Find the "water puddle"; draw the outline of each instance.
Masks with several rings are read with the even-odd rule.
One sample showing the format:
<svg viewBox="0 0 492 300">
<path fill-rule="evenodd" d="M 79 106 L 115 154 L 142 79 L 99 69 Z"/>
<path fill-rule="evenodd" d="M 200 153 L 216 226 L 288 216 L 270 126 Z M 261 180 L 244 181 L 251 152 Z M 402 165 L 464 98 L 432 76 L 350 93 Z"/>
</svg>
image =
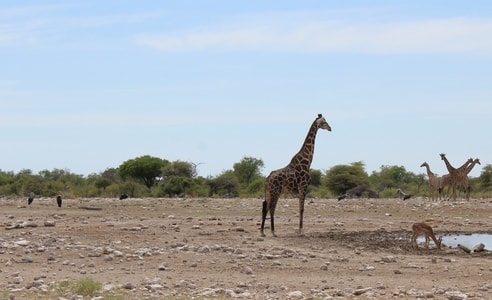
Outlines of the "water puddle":
<svg viewBox="0 0 492 300">
<path fill-rule="evenodd" d="M 487 233 L 483 234 L 462 234 L 450 235 L 442 236 L 442 243 L 450 247 L 455 248 L 459 244 L 460 244 L 469 248 L 473 248 L 476 245 L 483 243 L 486 250 L 492 250 L 492 234 Z"/>
</svg>

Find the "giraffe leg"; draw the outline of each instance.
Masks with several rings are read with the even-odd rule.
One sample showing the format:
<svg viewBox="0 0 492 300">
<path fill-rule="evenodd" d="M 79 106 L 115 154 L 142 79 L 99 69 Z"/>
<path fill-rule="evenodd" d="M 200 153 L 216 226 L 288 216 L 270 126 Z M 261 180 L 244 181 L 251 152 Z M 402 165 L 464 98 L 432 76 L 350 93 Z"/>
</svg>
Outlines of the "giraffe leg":
<svg viewBox="0 0 492 300">
<path fill-rule="evenodd" d="M 454 183 L 453 183 L 451 187 L 452 192 L 451 193 L 450 198 L 449 196 L 448 201 L 452 199 L 452 197 L 455 202 L 456 198 L 456 187 Z"/>
<path fill-rule="evenodd" d="M 265 237 L 264 231 L 264 227 L 266 218 L 268 211 L 268 202 L 265 200 L 264 199 L 262 206 L 262 216 L 261 227 L 260 232 L 261 230 L 261 236 L 264 237 Z"/>
<path fill-rule="evenodd" d="M 270 228 L 273 236 L 276 236 L 274 229 L 274 218 L 275 210 L 278 199 L 278 197 L 273 196 L 273 198 L 270 194 L 270 197 L 263 201 L 262 208 L 262 219 L 260 231 L 262 237 L 265 237 L 264 228 L 268 212 L 270 212 L 270 223 L 271 221 Z"/>
<path fill-rule="evenodd" d="M 305 199 L 305 195 L 300 195 L 299 198 L 299 225 L 298 234 L 301 235 L 303 234 L 303 219 L 304 209 Z"/>
<path fill-rule="evenodd" d="M 272 236 L 276 237 L 277 235 L 275 234 L 274 219 L 275 210 L 277 202 L 278 199 L 275 199 L 275 200 L 271 202 L 270 208 L 271 224 L 271 230 Z"/>
</svg>

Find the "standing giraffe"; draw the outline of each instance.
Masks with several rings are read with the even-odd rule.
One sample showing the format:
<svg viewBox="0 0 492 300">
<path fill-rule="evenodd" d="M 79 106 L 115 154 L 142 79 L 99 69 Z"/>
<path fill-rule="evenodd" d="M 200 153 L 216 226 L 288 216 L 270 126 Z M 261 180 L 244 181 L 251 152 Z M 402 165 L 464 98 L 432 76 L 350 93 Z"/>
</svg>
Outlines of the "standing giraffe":
<svg viewBox="0 0 492 300">
<path fill-rule="evenodd" d="M 323 114 L 319 114 L 312 124 L 301 148 L 297 154 L 292 158 L 290 163 L 285 167 L 271 172 L 266 179 L 265 184 L 265 200 L 263 200 L 261 230 L 261 235 L 265 236 L 264 231 L 264 227 L 267 214 L 270 212 L 271 228 L 272 235 L 276 236 L 274 229 L 274 214 L 278 199 L 283 192 L 288 192 L 299 195 L 299 211 L 300 215 L 299 226 L 299 234 L 302 234 L 304 205 L 307 189 L 311 181 L 310 173 L 309 172 L 314 153 L 315 140 L 318 129 L 323 129 L 331 131 L 331 127 L 322 115 Z"/>
<path fill-rule="evenodd" d="M 469 181 L 468 175 L 474 167 L 477 164 L 481 164 L 479 158 L 475 159 L 470 163 L 468 165 L 465 169 L 463 174 L 457 178 L 456 185 L 458 187 L 462 187 L 465 189 L 466 193 L 466 199 L 469 200 L 470 198 L 471 191 L 471 187 Z"/>
<path fill-rule="evenodd" d="M 441 184 L 441 178 L 431 171 L 429 166 L 427 162 L 425 162 L 419 167 L 426 167 L 426 169 L 428 177 L 429 185 L 429 189 L 431 197 L 431 200 L 437 199 L 441 200 L 441 188 L 440 190 Z M 439 192 L 438 193 L 438 196 L 434 197 L 435 191 Z"/>
<path fill-rule="evenodd" d="M 463 176 L 467 177 L 466 173 L 465 173 L 468 166 L 473 162 L 473 158 L 469 158 L 463 165 L 458 168 L 454 168 L 449 162 L 446 157 L 444 153 L 440 154 L 442 160 L 444 161 L 447 169 L 449 173 L 448 179 L 450 184 L 452 188 L 452 194 L 453 200 L 456 200 L 456 188 L 458 183 L 463 180 Z"/>
</svg>

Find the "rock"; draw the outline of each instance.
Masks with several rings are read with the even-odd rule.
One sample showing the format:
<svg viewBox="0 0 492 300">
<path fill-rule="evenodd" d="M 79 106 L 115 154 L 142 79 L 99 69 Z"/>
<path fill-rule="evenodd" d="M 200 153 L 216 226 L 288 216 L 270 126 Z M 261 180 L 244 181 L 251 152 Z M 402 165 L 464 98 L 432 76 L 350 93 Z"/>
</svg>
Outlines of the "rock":
<svg viewBox="0 0 492 300">
<path fill-rule="evenodd" d="M 30 242 L 26 240 L 21 240 L 14 242 L 15 245 L 22 246 L 26 246 L 30 244 Z"/>
<path fill-rule="evenodd" d="M 47 221 L 44 221 L 44 227 L 55 227 L 56 223 L 56 221 L 49 220 L 45 220 Z"/>
<path fill-rule="evenodd" d="M 165 287 L 162 285 L 157 283 L 153 283 L 145 287 L 152 291 L 155 291 L 163 289 Z"/>
<path fill-rule="evenodd" d="M 205 245 L 201 247 L 200 247 L 197 252 L 200 253 L 206 253 L 210 252 L 210 247 L 206 245 Z"/>
<path fill-rule="evenodd" d="M 445 293 L 445 296 L 450 300 L 465 300 L 469 297 L 467 295 L 459 291 L 449 291 Z"/>
<path fill-rule="evenodd" d="M 21 225 L 21 223 L 17 223 L 15 224 L 10 225 L 4 228 L 7 230 L 16 229 L 24 228 L 25 227 L 23 222 Z"/>
<path fill-rule="evenodd" d="M 304 297 L 304 295 L 302 291 L 292 291 L 294 292 L 290 292 L 287 294 L 287 298 L 290 299 L 300 299 Z"/>
<path fill-rule="evenodd" d="M 375 268 L 374 266 L 366 265 L 368 264 L 363 264 L 359 267 L 359 271 L 367 271 L 374 270 Z"/>
<path fill-rule="evenodd" d="M 373 288 L 371 287 L 366 288 L 356 289 L 353 293 L 354 295 L 359 296 L 368 292 L 369 290 L 370 292 Z"/>
<path fill-rule="evenodd" d="M 484 250 L 485 249 L 485 245 L 482 243 L 475 245 L 471 250 L 471 252 L 480 252 Z"/>
<path fill-rule="evenodd" d="M 132 283 L 126 283 L 121 286 L 123 289 L 132 290 L 136 288 L 136 286 Z"/>
<path fill-rule="evenodd" d="M 467 247 L 463 245 L 459 244 L 456 246 L 461 249 L 467 253 L 469 253 L 472 251 Z"/>
<path fill-rule="evenodd" d="M 27 263 L 31 263 L 33 262 L 33 258 L 29 256 L 25 256 L 22 258 L 22 262 Z"/>
<path fill-rule="evenodd" d="M 28 221 L 24 223 L 24 226 L 27 227 L 38 227 L 37 223 L 36 223 L 33 221 Z"/>
<path fill-rule="evenodd" d="M 14 277 L 12 278 L 12 282 L 15 284 L 19 284 L 23 282 L 23 278 L 19 276 Z"/>
<path fill-rule="evenodd" d="M 382 258 L 381 257 L 381 261 L 387 263 L 396 263 L 396 258 L 393 256 L 387 256 Z"/>
</svg>

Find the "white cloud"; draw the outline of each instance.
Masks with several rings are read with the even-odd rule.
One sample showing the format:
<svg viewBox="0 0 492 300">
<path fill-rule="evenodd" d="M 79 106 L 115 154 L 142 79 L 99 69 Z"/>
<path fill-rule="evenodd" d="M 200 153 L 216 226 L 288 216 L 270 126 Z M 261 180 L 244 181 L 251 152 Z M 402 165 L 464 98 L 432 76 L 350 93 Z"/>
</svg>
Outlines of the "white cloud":
<svg viewBox="0 0 492 300">
<path fill-rule="evenodd" d="M 456 53 L 460 52 L 479 53 L 489 53 L 492 49 L 492 20 L 486 19 L 455 18 L 398 22 L 390 22 L 378 23 L 370 22 L 307 20 L 303 22 L 277 19 L 273 22 L 260 24 L 256 22 L 246 22 L 241 25 L 231 24 L 222 26 L 227 29 L 195 30 L 182 34 L 140 35 L 136 39 L 139 44 L 166 51 L 227 50 L 305 52 L 343 52 L 366 53 Z"/>
<path fill-rule="evenodd" d="M 98 15 L 85 11 L 90 7 L 78 5 L 68 5 L 46 5 L 18 7 L 6 9 L 0 12 L 0 46 L 37 46 L 43 43 L 51 43 L 66 39 L 73 40 L 80 39 L 80 36 L 98 37 L 105 32 L 100 33 L 100 29 L 113 27 L 120 28 L 129 25 L 134 25 L 162 17 L 162 13 L 157 11 L 146 12 L 103 14 Z M 116 30 L 111 33 L 113 38 L 117 31 Z M 126 35 L 124 28 L 120 34 Z M 88 30 L 93 33 L 88 35 Z"/>
</svg>

